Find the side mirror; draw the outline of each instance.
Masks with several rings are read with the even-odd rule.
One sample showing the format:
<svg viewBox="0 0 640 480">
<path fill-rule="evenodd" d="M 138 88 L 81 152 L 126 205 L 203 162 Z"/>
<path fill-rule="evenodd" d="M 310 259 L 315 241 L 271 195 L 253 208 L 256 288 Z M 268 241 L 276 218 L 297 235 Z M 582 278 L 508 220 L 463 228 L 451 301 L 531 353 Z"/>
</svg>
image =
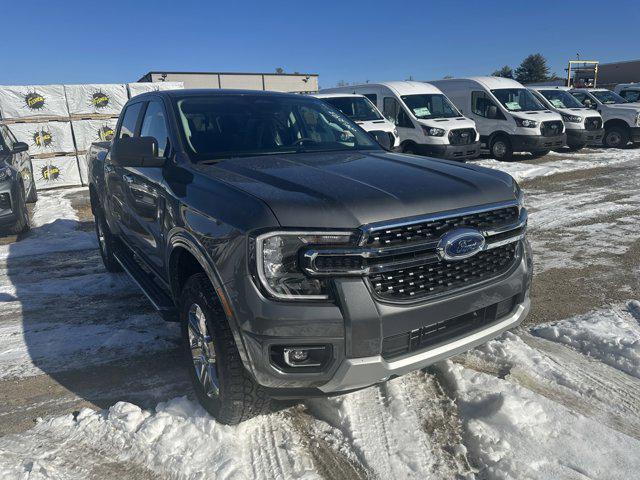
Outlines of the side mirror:
<svg viewBox="0 0 640 480">
<path fill-rule="evenodd" d="M 15 142 L 13 145 L 12 153 L 18 153 L 26 151 L 30 148 L 29 147 L 26 143 L 22 142 Z"/>
<path fill-rule="evenodd" d="M 160 167 L 164 165 L 165 159 L 157 156 L 158 147 L 156 139 L 152 137 L 126 137 L 115 139 L 111 148 L 111 164 L 127 167 Z"/>
<path fill-rule="evenodd" d="M 369 132 L 370 134 L 382 148 L 388 151 L 392 149 L 391 139 L 389 133 L 387 132 L 377 130 Z"/>
<path fill-rule="evenodd" d="M 497 119 L 498 117 L 498 110 L 496 105 L 490 105 L 487 110 L 487 118 L 490 119 Z"/>
</svg>

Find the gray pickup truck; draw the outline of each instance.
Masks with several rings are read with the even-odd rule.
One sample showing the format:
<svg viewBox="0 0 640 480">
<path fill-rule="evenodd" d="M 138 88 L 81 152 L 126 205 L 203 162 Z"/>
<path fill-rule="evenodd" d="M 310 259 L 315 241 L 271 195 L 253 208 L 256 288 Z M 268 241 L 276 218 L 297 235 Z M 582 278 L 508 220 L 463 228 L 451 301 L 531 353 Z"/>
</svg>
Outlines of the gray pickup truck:
<svg viewBox="0 0 640 480">
<path fill-rule="evenodd" d="M 339 111 L 317 99 L 298 95 L 248 91 L 179 90 L 141 94 L 125 104 L 112 143 L 94 144 L 89 152 L 90 194 L 102 258 L 108 271 L 126 270 L 166 319 L 181 321 L 190 374 L 199 400 L 219 421 L 232 424 L 268 410 L 271 398 L 295 399 L 354 391 L 423 367 L 480 344 L 519 324 L 528 313 L 532 263 L 531 252 L 525 236 L 527 215 L 519 185 L 506 173 L 466 164 L 390 153 Z"/>
</svg>

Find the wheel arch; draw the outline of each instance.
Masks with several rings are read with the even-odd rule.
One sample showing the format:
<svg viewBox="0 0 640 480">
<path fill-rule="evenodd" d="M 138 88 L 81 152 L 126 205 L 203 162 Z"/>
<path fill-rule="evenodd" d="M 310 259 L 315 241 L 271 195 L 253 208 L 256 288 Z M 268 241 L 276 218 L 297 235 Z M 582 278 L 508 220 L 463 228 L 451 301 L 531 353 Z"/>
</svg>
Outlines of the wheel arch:
<svg viewBox="0 0 640 480">
<path fill-rule="evenodd" d="M 603 123 L 605 124 L 604 125 L 605 131 L 611 128 L 616 127 L 625 129 L 627 132 L 630 131 L 630 127 L 627 122 L 621 119 L 610 119 Z"/>
</svg>

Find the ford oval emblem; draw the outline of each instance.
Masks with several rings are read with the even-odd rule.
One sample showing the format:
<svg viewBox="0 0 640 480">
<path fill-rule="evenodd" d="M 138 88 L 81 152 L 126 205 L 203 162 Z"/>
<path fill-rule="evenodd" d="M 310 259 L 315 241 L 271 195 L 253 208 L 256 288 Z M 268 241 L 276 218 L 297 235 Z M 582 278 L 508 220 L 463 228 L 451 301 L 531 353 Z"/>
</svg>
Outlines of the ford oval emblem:
<svg viewBox="0 0 640 480">
<path fill-rule="evenodd" d="M 477 230 L 469 228 L 460 228 L 448 232 L 441 237 L 438 243 L 437 248 L 439 254 L 442 259 L 449 260 L 459 260 L 471 257 L 483 249 L 485 245 L 485 237 Z"/>
</svg>

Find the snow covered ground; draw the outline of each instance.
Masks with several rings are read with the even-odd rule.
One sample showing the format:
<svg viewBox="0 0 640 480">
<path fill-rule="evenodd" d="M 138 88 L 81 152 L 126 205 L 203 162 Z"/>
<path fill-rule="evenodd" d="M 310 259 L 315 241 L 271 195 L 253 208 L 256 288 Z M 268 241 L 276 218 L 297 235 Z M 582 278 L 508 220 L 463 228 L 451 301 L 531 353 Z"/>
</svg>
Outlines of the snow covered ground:
<svg viewBox="0 0 640 480">
<path fill-rule="evenodd" d="M 124 276 L 106 274 L 99 264 L 94 237 L 72 206 L 73 191 L 43 192 L 34 212 L 33 234 L 11 245 L 0 246 L 0 433 L 0 479 L 261 479 L 265 478 L 494 479 L 632 479 L 640 468 L 640 303 L 637 291 L 628 291 L 628 300 L 604 304 L 590 312 L 549 323 L 524 326 L 470 352 L 421 371 L 342 397 L 309 400 L 233 427 L 218 425 L 196 404 L 175 363 L 180 338 L 174 325 L 164 323 L 152 312 L 144 298 Z M 530 224 L 538 275 L 569 264 L 578 269 L 596 262 L 611 266 L 637 243 L 640 150 L 591 150 L 566 158 L 555 154 L 544 161 L 504 163 L 483 160 L 479 163 L 513 173 L 523 185 L 531 213 Z"/>
</svg>

